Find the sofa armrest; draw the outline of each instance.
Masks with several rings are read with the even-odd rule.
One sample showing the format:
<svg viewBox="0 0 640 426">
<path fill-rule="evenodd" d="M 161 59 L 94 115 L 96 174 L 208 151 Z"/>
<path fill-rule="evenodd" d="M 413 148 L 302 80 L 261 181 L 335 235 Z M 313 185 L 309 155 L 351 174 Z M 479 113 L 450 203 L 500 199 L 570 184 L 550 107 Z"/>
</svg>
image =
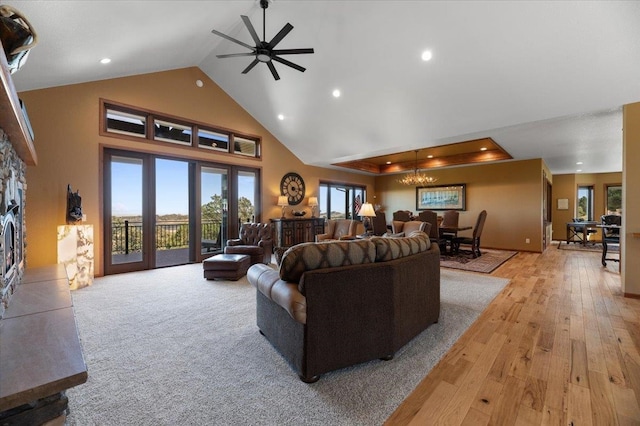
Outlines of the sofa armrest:
<svg viewBox="0 0 640 426">
<path fill-rule="evenodd" d="M 322 234 L 316 234 L 316 242 L 324 241 L 327 240 L 331 240 L 332 238 L 333 237 L 326 233 Z"/>
<path fill-rule="evenodd" d="M 226 243 L 227 246 L 233 246 L 242 245 L 243 243 L 241 239 L 228 239 Z"/>
<path fill-rule="evenodd" d="M 306 324 L 306 300 L 305 296 L 301 294 L 296 283 L 290 283 L 280 279 L 279 272 L 267 265 L 261 264 L 255 264 L 248 269 L 247 276 L 249 282 L 266 297 L 287 311 L 292 318 L 298 322 Z"/>
</svg>

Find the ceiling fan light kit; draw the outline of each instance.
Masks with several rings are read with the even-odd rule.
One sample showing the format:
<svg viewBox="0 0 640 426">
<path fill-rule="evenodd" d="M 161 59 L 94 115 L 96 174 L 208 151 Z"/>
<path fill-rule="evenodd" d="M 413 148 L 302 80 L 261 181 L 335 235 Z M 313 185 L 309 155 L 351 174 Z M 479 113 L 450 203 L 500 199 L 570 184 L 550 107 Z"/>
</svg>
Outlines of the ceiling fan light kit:
<svg viewBox="0 0 640 426">
<path fill-rule="evenodd" d="M 243 15 L 241 17 L 251 36 L 255 44 L 255 47 L 213 29 L 212 33 L 217 35 L 251 50 L 251 52 L 227 54 L 216 55 L 219 58 L 224 58 L 248 56 L 255 56 L 254 60 L 242 71 L 243 75 L 247 73 L 252 69 L 260 62 L 267 64 L 268 67 L 275 80 L 279 80 L 280 77 L 273 63 L 275 61 L 283 64 L 302 72 L 306 71 L 306 68 L 280 57 L 281 55 L 304 54 L 310 54 L 314 53 L 313 48 L 283 49 L 278 50 L 274 49 L 282 40 L 294 27 L 288 22 L 268 43 L 266 40 L 265 30 L 266 26 L 266 10 L 269 4 L 269 0 L 260 0 L 260 5 L 263 10 L 263 37 L 261 41 L 248 17 Z"/>
</svg>

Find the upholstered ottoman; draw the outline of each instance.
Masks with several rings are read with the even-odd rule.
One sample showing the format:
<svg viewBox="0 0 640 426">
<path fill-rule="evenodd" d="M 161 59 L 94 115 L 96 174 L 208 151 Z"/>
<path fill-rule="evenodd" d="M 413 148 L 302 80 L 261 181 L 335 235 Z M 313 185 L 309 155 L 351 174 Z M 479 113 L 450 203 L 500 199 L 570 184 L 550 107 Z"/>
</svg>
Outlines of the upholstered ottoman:
<svg viewBox="0 0 640 426">
<path fill-rule="evenodd" d="M 203 268 L 204 278 L 209 279 L 223 279 L 236 281 L 245 275 L 250 265 L 250 256 L 239 254 L 219 254 L 203 260 Z"/>
</svg>

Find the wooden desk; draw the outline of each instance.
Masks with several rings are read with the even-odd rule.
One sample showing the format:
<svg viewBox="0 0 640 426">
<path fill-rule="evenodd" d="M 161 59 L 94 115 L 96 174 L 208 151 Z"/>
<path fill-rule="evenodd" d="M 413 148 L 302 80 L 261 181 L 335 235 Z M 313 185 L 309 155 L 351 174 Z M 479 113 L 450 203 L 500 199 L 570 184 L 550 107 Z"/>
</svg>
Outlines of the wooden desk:
<svg viewBox="0 0 640 426">
<path fill-rule="evenodd" d="M 585 246 L 588 241 L 587 237 L 590 229 L 595 231 L 595 229 L 597 226 L 597 222 L 591 221 L 583 221 L 579 222 L 568 222 L 566 225 L 567 234 L 566 241 L 568 243 L 575 242 L 579 242 Z M 573 238 L 577 238 L 577 240 Z M 581 232 L 582 236 L 580 234 Z"/>
</svg>

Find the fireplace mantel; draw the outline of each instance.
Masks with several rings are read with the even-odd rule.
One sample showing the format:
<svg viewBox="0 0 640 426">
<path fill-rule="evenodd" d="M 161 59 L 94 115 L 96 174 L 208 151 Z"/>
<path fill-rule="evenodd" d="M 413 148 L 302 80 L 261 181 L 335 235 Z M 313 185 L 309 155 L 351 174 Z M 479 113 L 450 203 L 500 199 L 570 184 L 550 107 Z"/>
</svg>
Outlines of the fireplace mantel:
<svg viewBox="0 0 640 426">
<path fill-rule="evenodd" d="M 0 89 L 0 126 L 8 136 L 15 150 L 20 158 L 28 165 L 32 166 L 37 164 L 37 157 L 32 137 L 28 129 L 26 121 L 10 74 L 4 50 L 0 43 L 0 65 L 1 69 L 0 78 L 2 87 Z"/>
</svg>

